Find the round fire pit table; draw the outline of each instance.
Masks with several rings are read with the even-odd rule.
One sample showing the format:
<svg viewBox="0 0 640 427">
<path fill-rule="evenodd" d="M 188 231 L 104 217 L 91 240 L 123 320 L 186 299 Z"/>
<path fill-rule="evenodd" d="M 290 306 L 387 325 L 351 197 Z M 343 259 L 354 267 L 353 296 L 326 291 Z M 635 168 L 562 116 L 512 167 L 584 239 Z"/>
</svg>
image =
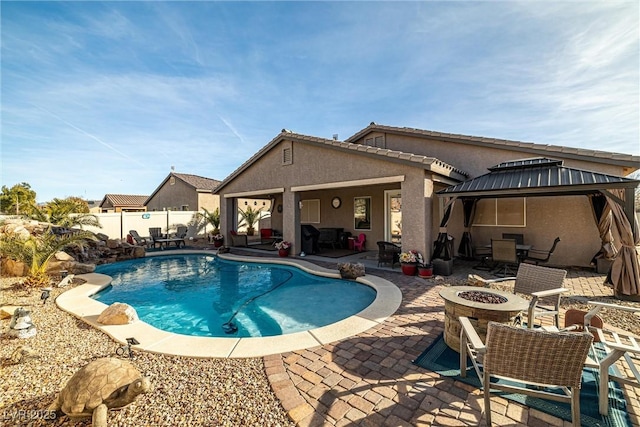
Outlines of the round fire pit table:
<svg viewBox="0 0 640 427">
<path fill-rule="evenodd" d="M 445 301 L 445 318 L 444 339 L 446 344 L 452 349 L 459 352 L 460 346 L 460 324 L 458 318 L 462 316 L 468 317 L 484 343 L 488 321 L 504 323 L 512 323 L 517 315 L 528 308 L 530 302 L 517 295 L 505 291 L 469 286 L 451 286 L 440 291 L 440 295 Z"/>
</svg>

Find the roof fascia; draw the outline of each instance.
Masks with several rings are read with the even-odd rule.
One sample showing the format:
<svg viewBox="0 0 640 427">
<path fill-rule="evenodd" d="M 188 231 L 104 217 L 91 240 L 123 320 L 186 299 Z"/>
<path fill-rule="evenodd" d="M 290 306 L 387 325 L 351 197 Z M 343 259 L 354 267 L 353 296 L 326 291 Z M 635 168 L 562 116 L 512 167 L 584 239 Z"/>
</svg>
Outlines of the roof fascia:
<svg viewBox="0 0 640 427">
<path fill-rule="evenodd" d="M 435 132 L 424 130 L 424 132 L 433 134 L 420 134 L 420 129 L 413 131 L 406 129 L 374 124 L 373 123 L 345 140 L 345 142 L 352 142 L 359 139 L 372 132 L 390 133 L 399 135 L 425 139 L 432 139 L 469 145 L 485 147 L 489 146 L 532 154 L 546 156 L 552 153 L 564 159 L 568 159 L 600 163 L 631 168 L 640 169 L 640 157 L 632 155 L 595 150 L 574 149 L 584 151 L 584 154 L 568 152 L 563 149 L 573 150 L 571 147 L 542 144 L 501 139 L 478 137 Z M 604 154 L 611 155 L 611 157 L 598 157 L 593 154 Z M 618 156 L 631 157 L 631 160 L 619 159 Z"/>
</svg>

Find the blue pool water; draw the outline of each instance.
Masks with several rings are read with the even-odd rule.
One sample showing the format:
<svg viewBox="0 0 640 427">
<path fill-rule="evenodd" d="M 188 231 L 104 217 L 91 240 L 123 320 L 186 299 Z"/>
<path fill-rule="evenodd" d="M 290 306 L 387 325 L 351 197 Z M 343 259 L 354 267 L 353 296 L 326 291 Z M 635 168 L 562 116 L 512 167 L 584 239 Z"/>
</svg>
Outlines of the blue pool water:
<svg viewBox="0 0 640 427">
<path fill-rule="evenodd" d="M 117 302 L 127 303 L 135 308 L 140 319 L 160 329 L 186 335 L 221 337 L 252 337 L 288 334 L 328 325 L 357 313 L 373 302 L 376 292 L 370 287 L 351 281 L 314 276 L 294 267 L 270 264 L 244 263 L 222 260 L 214 256 L 195 254 L 191 255 L 158 256 L 98 266 L 95 271 L 113 277 L 111 285 L 93 297 L 108 305 Z M 231 334 L 225 332 L 225 326 L 230 324 L 238 328 Z"/>
</svg>

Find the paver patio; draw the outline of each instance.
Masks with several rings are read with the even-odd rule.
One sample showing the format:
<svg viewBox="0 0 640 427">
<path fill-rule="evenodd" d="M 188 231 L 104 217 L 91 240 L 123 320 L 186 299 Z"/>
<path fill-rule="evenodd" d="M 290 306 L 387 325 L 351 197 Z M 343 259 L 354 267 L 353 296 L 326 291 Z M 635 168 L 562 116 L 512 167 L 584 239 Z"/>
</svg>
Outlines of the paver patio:
<svg viewBox="0 0 640 427">
<path fill-rule="evenodd" d="M 308 349 L 265 357 L 264 361 L 268 377 L 272 387 L 291 419 L 301 426 L 431 426 L 471 426 L 486 425 L 482 416 L 483 403 L 481 393 L 475 387 L 438 375 L 415 365 L 411 362 L 437 338 L 444 328 L 444 305 L 438 293 L 444 285 L 462 283 L 471 272 L 489 278 L 488 274 L 472 269 L 473 263 L 456 260 L 454 274 L 439 280 L 405 276 L 398 269 L 376 269 L 374 263 L 365 261 L 367 273 L 380 276 L 396 284 L 402 290 L 403 300 L 399 310 L 379 326 L 352 337 L 331 344 Z M 494 426 L 563 426 L 571 423 L 493 395 L 492 404 Z M 588 298 L 612 295 L 612 289 L 604 285 L 604 276 L 593 271 L 582 269 L 569 269 L 565 286 L 571 289 L 571 296 Z M 640 426 L 640 405 L 636 390 L 627 387 L 627 403 L 632 425 Z M 307 260 L 329 268 L 335 267 L 337 260 L 307 256 Z"/>
</svg>

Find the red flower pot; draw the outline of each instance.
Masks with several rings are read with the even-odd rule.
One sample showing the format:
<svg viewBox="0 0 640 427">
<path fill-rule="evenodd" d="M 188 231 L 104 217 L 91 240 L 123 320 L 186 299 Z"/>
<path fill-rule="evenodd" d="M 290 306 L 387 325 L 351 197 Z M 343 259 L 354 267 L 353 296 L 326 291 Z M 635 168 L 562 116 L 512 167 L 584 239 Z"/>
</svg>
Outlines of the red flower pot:
<svg viewBox="0 0 640 427">
<path fill-rule="evenodd" d="M 418 268 L 418 276 L 422 278 L 427 278 L 432 277 L 433 273 L 433 267 L 431 266 L 421 266 L 419 267 Z"/>
<path fill-rule="evenodd" d="M 216 247 L 217 248 L 222 246 L 223 244 L 223 240 L 214 240 L 214 247 Z"/>
<path fill-rule="evenodd" d="M 403 273 L 403 274 L 407 275 L 412 276 L 416 275 L 417 269 L 417 265 L 414 263 L 401 263 L 401 269 Z"/>
<path fill-rule="evenodd" d="M 279 256 L 282 257 L 287 257 L 289 254 L 289 249 L 279 249 L 278 252 Z"/>
</svg>

